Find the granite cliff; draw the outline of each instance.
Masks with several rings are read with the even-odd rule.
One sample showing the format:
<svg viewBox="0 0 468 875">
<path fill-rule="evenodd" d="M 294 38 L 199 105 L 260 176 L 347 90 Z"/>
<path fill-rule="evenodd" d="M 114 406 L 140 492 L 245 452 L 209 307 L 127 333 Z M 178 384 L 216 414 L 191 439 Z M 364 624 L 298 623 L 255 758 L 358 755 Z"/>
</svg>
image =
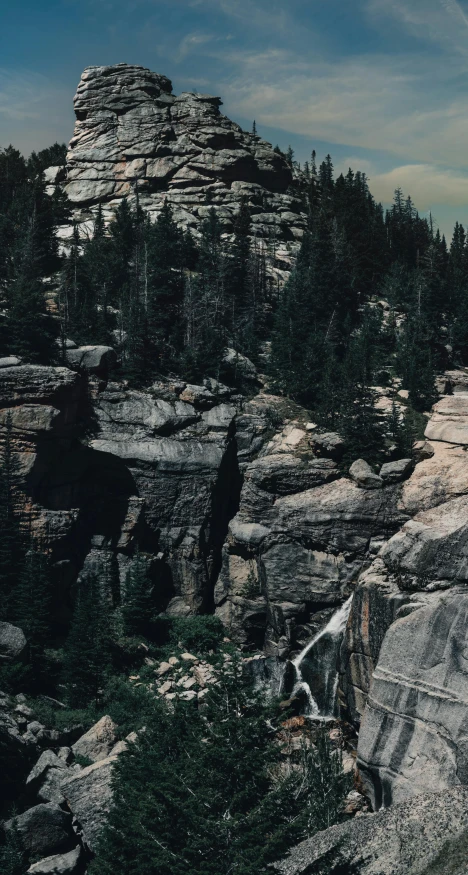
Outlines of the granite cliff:
<svg viewBox="0 0 468 875">
<path fill-rule="evenodd" d="M 232 230 L 233 221 L 242 197 L 248 201 L 257 246 L 273 249 L 281 271 L 288 268 L 306 226 L 301 202 L 294 189 L 293 172 L 282 154 L 275 152 L 270 144 L 255 134 L 246 132 L 220 112 L 220 97 L 189 92 L 174 96 L 170 80 L 143 67 L 118 64 L 114 66 L 85 68 L 74 99 L 76 122 L 74 134 L 70 142 L 66 168 L 50 168 L 47 177 L 50 183 L 61 182 L 74 208 L 76 219 L 86 228 L 98 204 L 102 205 L 104 215 L 109 220 L 122 198 L 127 197 L 131 203 L 138 196 L 140 205 L 154 220 L 167 199 L 178 224 L 197 234 L 199 226 L 213 207 L 227 234 Z M 69 232 L 65 227 L 60 233 L 66 239 Z"/>
</svg>

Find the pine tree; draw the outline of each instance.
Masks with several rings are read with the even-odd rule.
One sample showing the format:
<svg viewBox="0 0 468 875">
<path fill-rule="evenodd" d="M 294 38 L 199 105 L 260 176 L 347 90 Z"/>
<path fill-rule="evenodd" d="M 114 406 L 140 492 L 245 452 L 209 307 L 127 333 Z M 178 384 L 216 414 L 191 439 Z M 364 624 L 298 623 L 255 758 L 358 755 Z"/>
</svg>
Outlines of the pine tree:
<svg viewBox="0 0 468 875">
<path fill-rule="evenodd" d="M 113 875 L 117 869 L 124 875 L 220 875 L 235 872 L 241 875 L 255 875 L 265 871 L 269 862 L 279 859 L 293 843 L 338 819 L 340 806 L 348 785 L 338 758 L 323 741 L 314 754 L 304 753 L 302 766 L 285 775 L 281 770 L 280 717 L 275 708 L 267 708 L 243 681 L 241 663 L 234 659 L 226 669 L 218 668 L 218 682 L 205 697 L 203 712 L 178 702 L 172 711 L 164 703 L 156 702 L 154 714 L 136 743 L 116 764 L 114 805 L 91 871 L 95 875 Z"/>
<path fill-rule="evenodd" d="M 73 707 L 85 707 L 91 703 L 98 704 L 103 686 L 110 670 L 111 659 L 110 652 L 109 607 L 106 595 L 102 593 L 99 581 L 93 574 L 80 583 L 69 633 L 65 646 L 64 653 L 63 681 L 66 689 L 68 702 Z"/>
<path fill-rule="evenodd" d="M 43 672 L 44 649 L 50 635 L 51 587 L 47 557 L 42 553 L 37 545 L 31 540 L 23 560 L 23 565 L 12 598 L 11 616 L 25 634 L 28 642 L 29 663 L 31 668 L 33 678 L 37 680 Z"/>
<path fill-rule="evenodd" d="M 122 607 L 122 612 L 126 634 L 131 636 L 138 635 L 149 636 L 153 614 L 153 587 L 148 577 L 147 563 L 142 555 L 138 551 L 133 559 L 131 568 L 126 578 L 125 597 Z"/>
<path fill-rule="evenodd" d="M 13 452 L 12 443 L 12 417 L 9 411 L 5 419 L 3 448 L 0 471 L 0 618 L 4 620 L 11 618 L 12 598 L 18 578 L 23 559 L 23 545 L 19 518 L 15 510 L 15 488 L 17 481 L 17 462 Z"/>
<path fill-rule="evenodd" d="M 14 277 L 9 289 L 9 350 L 13 353 L 25 358 L 27 362 L 47 364 L 54 360 L 57 349 L 55 343 L 58 331 L 53 321 L 47 314 L 42 275 L 43 267 L 52 256 L 43 242 L 48 238 L 40 227 L 39 218 L 34 207 L 23 238 L 18 246 L 15 262 Z"/>
</svg>

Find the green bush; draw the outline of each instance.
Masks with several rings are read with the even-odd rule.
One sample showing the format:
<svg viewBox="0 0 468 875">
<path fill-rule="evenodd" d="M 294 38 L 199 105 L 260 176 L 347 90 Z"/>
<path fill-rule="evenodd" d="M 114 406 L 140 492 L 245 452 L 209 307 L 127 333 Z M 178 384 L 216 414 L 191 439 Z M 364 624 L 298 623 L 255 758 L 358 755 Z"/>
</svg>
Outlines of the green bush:
<svg viewBox="0 0 468 875">
<path fill-rule="evenodd" d="M 206 653 L 211 650 L 216 650 L 223 639 L 224 635 L 224 628 L 219 618 L 211 615 L 202 615 L 198 616 L 183 618 L 176 618 L 171 621 L 170 638 L 170 642 L 175 645 L 179 644 L 185 649 L 199 653 Z"/>
</svg>

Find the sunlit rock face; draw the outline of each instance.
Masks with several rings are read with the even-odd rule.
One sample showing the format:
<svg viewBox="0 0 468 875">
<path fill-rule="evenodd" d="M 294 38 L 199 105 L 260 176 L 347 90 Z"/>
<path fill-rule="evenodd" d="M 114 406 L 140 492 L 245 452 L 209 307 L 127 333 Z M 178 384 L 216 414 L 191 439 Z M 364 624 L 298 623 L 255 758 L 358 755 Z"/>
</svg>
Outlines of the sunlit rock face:
<svg viewBox="0 0 468 875">
<path fill-rule="evenodd" d="M 288 240 L 293 253 L 306 225 L 300 200 L 288 192 L 293 180 L 292 171 L 285 158 L 255 134 L 246 132 L 220 112 L 221 99 L 215 96 L 185 92 L 178 96 L 173 94 L 170 79 L 138 66 L 118 65 L 90 67 L 84 70 L 74 100 L 76 123 L 67 158 L 65 190 L 73 205 L 80 210 L 83 221 L 100 202 L 109 217 L 123 197 L 135 198 L 137 190 L 141 207 L 155 219 L 166 200 L 172 205 L 176 222 L 196 232 L 213 206 L 226 232 L 230 231 L 242 198 L 246 198 L 250 206 L 254 236 L 274 246 Z"/>
</svg>

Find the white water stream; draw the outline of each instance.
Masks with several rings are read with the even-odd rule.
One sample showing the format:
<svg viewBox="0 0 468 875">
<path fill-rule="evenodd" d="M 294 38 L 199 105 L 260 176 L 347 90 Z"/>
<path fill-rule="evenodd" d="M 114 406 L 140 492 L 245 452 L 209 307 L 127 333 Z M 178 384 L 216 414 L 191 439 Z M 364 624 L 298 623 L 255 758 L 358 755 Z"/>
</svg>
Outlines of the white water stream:
<svg viewBox="0 0 468 875">
<path fill-rule="evenodd" d="M 294 693 L 301 691 L 306 695 L 308 705 L 307 716 L 319 718 L 328 718 L 333 716 L 335 711 L 338 676 L 337 665 L 339 650 L 351 607 L 352 595 L 333 615 L 326 626 L 313 638 L 292 662 L 295 672 L 295 680 Z M 317 698 L 312 694 L 311 685 L 314 690 Z"/>
</svg>

